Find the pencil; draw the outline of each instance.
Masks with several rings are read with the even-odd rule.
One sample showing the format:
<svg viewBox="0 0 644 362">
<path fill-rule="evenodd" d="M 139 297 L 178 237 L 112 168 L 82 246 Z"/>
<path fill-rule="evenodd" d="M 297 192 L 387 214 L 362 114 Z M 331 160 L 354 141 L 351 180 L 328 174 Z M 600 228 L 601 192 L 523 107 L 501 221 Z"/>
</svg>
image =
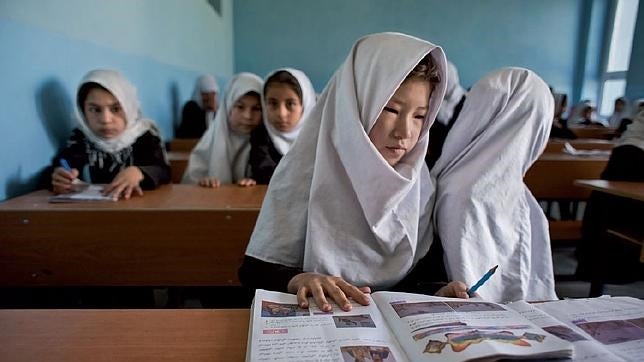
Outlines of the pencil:
<svg viewBox="0 0 644 362">
<path fill-rule="evenodd" d="M 498 267 L 498 265 L 496 265 L 483 275 L 483 277 L 471 287 L 469 288 L 467 292 L 470 297 L 472 297 L 478 288 L 480 288 L 495 272 Z"/>
</svg>

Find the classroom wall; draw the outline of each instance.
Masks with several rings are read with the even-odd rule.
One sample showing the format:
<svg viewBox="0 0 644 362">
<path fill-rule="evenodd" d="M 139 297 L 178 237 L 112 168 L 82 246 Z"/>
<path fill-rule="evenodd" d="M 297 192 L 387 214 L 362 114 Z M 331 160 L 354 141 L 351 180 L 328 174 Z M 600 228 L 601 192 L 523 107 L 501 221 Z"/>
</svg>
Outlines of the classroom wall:
<svg viewBox="0 0 644 362">
<path fill-rule="evenodd" d="M 64 143 L 74 125 L 72 119 L 73 101 L 78 83 L 84 74 L 91 69 L 105 67 L 119 69 L 137 86 L 144 114 L 156 121 L 165 139 L 173 138 L 174 126 L 179 120 L 181 106 L 191 95 L 195 77 L 204 72 L 214 74 L 222 83 L 233 75 L 233 54 L 232 1 L 221 0 L 221 16 L 204 0 L 112 0 L 108 1 L 92 0 L 0 0 L 0 47 L 3 51 L 0 61 L 3 76 L 0 85 L 0 134 L 4 135 L 0 148 L 0 201 L 35 189 L 41 172 L 50 162 L 54 154 Z"/>
<path fill-rule="evenodd" d="M 263 76 L 273 69 L 282 66 L 291 66 L 302 69 L 309 75 L 317 90 L 321 91 L 329 78 L 342 61 L 357 38 L 369 33 L 385 31 L 400 31 L 430 40 L 443 46 L 447 55 L 458 67 L 462 84 L 467 88 L 488 72 L 500 67 L 512 65 L 533 69 L 557 90 L 572 94 L 576 69 L 580 60 L 577 54 L 579 41 L 587 38 L 587 34 L 580 34 L 584 0 L 488 0 L 484 1 L 466 0 L 443 1 L 439 0 L 332 0 L 303 3 L 297 0 L 236 0 L 234 9 L 235 57 L 235 71 L 251 71 Z"/>
<path fill-rule="evenodd" d="M 627 79 L 626 96 L 632 100 L 644 98 L 644 1 L 640 1 L 635 28 L 628 74 L 627 75 Z"/>
</svg>

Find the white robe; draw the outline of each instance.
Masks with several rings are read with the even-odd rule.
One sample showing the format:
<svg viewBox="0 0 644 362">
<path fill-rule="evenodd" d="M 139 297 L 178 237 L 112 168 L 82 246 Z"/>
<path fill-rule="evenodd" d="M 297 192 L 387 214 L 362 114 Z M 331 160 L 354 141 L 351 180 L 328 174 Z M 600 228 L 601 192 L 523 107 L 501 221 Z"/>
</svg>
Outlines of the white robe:
<svg viewBox="0 0 644 362">
<path fill-rule="evenodd" d="M 181 183 L 198 183 L 203 177 L 214 177 L 224 184 L 236 183 L 246 176 L 250 151 L 250 135 L 237 133 L 231 129 L 229 116 L 233 106 L 237 100 L 249 92 L 254 92 L 260 95 L 262 91 L 262 80 L 254 74 L 248 73 L 240 73 L 233 78 L 227 88 L 224 101 L 217 113 L 212 126 L 208 128 L 191 153 L 187 167 Z"/>
<path fill-rule="evenodd" d="M 246 254 L 257 259 L 314 272 L 341 277 L 355 285 L 367 285 L 375 289 L 386 288 L 399 282 L 428 251 L 432 238 L 430 224 L 432 187 L 424 160 L 427 148 L 429 126 L 434 120 L 445 92 L 446 66 L 442 49 L 426 41 L 398 33 L 381 33 L 365 37 L 357 41 L 347 58 L 328 83 L 291 149 L 280 162 L 273 176 Z M 428 53 L 437 67 L 441 81 L 435 85 L 429 101 L 429 109 L 417 144 L 393 169 L 371 143 L 368 135 L 381 111 L 410 71 Z"/>
<path fill-rule="evenodd" d="M 498 271 L 477 291 L 484 299 L 500 302 L 519 300 L 549 300 L 556 299 L 548 225 L 545 215 L 535 199 L 523 182 L 524 174 L 544 150 L 549 135 L 553 111 L 553 98 L 545 82 L 528 69 L 506 68 L 488 75 L 474 85 L 457 120 L 447 136 L 441 156 L 431 171 L 432 179 L 437 180 L 434 222 L 445 252 L 444 258 L 449 279 L 462 281 L 471 286 L 492 267 L 499 264 Z"/>
<path fill-rule="evenodd" d="M 307 120 L 316 101 L 316 96 L 315 91 L 308 77 L 302 71 L 291 68 L 281 68 L 270 73 L 265 79 L 266 80 L 279 71 L 285 71 L 291 74 L 298 81 L 302 94 L 302 113 L 299 122 L 294 129 L 288 132 L 282 132 L 278 130 L 268 121 L 267 108 L 263 92 L 262 96 L 263 114 L 264 114 L 263 121 L 269 136 L 273 144 L 277 150 L 282 155 L 286 154 L 297 137 L 300 131 Z"/>
</svg>

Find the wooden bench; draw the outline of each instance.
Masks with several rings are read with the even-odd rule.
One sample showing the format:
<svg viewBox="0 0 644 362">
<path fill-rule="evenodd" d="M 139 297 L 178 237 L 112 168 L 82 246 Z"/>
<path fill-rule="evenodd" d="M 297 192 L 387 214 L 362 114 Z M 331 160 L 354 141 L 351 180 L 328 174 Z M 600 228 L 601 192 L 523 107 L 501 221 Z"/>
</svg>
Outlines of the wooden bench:
<svg viewBox="0 0 644 362">
<path fill-rule="evenodd" d="M 48 204 L 49 192 L 42 190 L 0 203 L 0 286 L 238 286 L 237 270 L 240 265 L 266 191 L 266 185 L 247 188 L 229 185 L 214 189 L 201 188 L 195 185 L 164 185 L 157 190 L 145 192 L 144 196 L 116 202 L 92 202 L 68 204 Z"/>
<path fill-rule="evenodd" d="M 182 139 L 176 138 L 168 142 L 167 146 L 169 151 L 190 152 L 194 148 L 200 139 Z"/>
<path fill-rule="evenodd" d="M 187 167 L 190 155 L 190 152 L 171 151 L 173 152 L 167 152 L 168 160 L 170 164 L 171 170 L 171 181 L 176 184 L 181 183 L 182 178 L 185 171 Z"/>
<path fill-rule="evenodd" d="M 599 139 L 583 139 L 569 140 L 551 139 L 547 144 L 544 153 L 558 153 L 563 151 L 565 143 L 570 143 L 575 149 L 582 150 L 610 150 L 614 147 L 614 143 L 612 141 Z"/>
<path fill-rule="evenodd" d="M 594 139 L 612 139 L 616 134 L 616 128 L 611 128 L 592 126 L 572 126 L 569 128 L 578 138 L 585 139 L 591 138 Z"/>
<path fill-rule="evenodd" d="M 544 153 L 540 157 L 527 172 L 524 181 L 537 200 L 546 201 L 566 200 L 575 201 L 586 201 L 590 196 L 591 190 L 584 189 L 574 186 L 574 180 L 582 178 L 599 178 L 605 168 L 609 158 L 605 156 L 574 156 L 561 153 Z M 562 241 L 579 240 L 581 236 L 581 220 L 566 220 L 560 221 L 552 220 L 550 224 L 550 235 L 552 241 Z"/>
</svg>

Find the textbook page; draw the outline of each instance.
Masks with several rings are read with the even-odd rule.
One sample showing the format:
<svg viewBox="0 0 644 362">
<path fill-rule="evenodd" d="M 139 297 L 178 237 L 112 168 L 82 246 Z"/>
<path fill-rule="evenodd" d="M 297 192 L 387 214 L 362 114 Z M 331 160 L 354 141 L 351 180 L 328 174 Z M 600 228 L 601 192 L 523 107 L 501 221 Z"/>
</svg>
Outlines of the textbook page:
<svg viewBox="0 0 644 362">
<path fill-rule="evenodd" d="M 395 338 L 390 331 L 373 301 L 368 307 L 353 303 L 351 312 L 344 312 L 331 302 L 334 308 L 331 312 L 323 312 L 316 307 L 314 301 L 310 299 L 310 309 L 299 308 L 295 295 L 257 289 L 253 303 L 251 320 L 252 324 L 247 353 L 247 360 L 252 361 L 373 361 L 399 362 L 408 360 Z"/>
<path fill-rule="evenodd" d="M 589 338 L 583 336 L 578 327 L 574 326 L 570 327 L 536 307 L 524 301 L 519 301 L 508 304 L 508 307 L 516 311 L 524 317 L 538 326 L 550 333 L 573 344 L 574 348 L 574 361 L 597 362 L 613 361 L 614 362 L 621 362 L 626 361 L 614 354 L 601 344 Z"/>
<path fill-rule="evenodd" d="M 535 304 L 536 307 L 561 321 L 584 337 L 596 341 L 615 354 L 628 361 L 641 361 L 644 355 L 644 301 L 629 297 L 599 297 L 601 298 L 578 299 L 572 299 Z"/>
<path fill-rule="evenodd" d="M 490 360 L 502 358 L 571 358 L 573 350 L 571 344 L 546 332 L 507 307 L 478 299 L 468 299 L 442 298 L 408 293 L 376 292 L 372 297 L 410 359 L 414 361 L 439 361 Z"/>
<path fill-rule="evenodd" d="M 112 196 L 107 196 L 102 194 L 105 185 L 99 184 L 87 184 L 87 185 L 80 190 L 80 191 L 52 196 L 49 198 L 49 202 L 54 203 L 76 202 L 89 201 L 117 201 L 118 199 Z"/>
</svg>

